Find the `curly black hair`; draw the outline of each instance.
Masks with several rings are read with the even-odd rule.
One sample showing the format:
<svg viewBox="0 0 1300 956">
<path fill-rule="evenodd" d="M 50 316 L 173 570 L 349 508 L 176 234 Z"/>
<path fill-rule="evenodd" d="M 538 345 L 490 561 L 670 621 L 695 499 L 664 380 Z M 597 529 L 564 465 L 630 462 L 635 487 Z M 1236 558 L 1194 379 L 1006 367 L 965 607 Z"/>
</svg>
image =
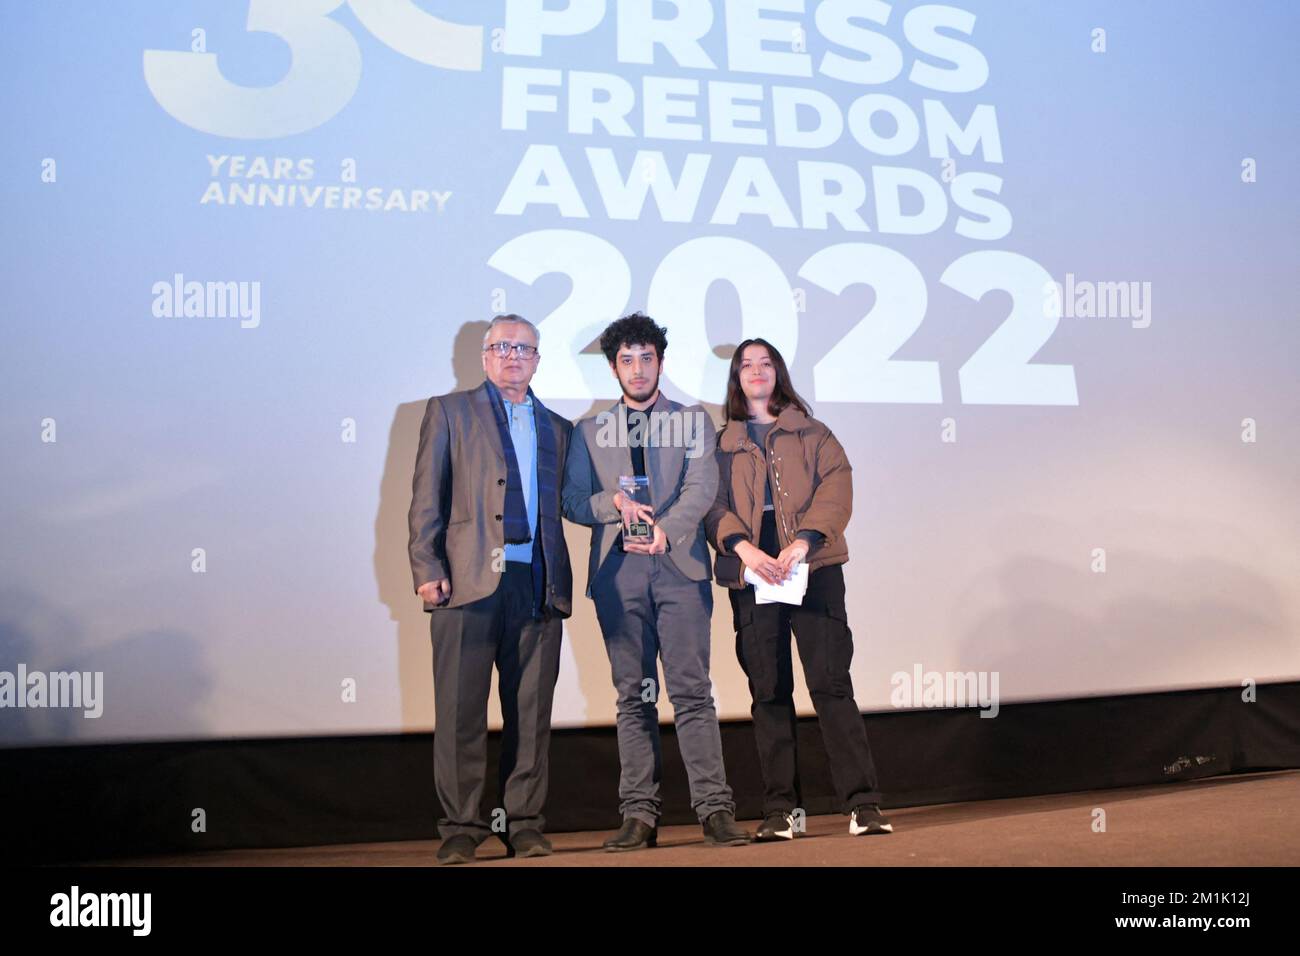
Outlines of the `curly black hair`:
<svg viewBox="0 0 1300 956">
<path fill-rule="evenodd" d="M 624 346 L 653 344 L 658 358 L 661 362 L 667 345 L 666 329 L 655 323 L 653 319 L 639 311 L 612 322 L 601 335 L 599 346 L 610 364 L 614 363 L 619 349 Z"/>
</svg>

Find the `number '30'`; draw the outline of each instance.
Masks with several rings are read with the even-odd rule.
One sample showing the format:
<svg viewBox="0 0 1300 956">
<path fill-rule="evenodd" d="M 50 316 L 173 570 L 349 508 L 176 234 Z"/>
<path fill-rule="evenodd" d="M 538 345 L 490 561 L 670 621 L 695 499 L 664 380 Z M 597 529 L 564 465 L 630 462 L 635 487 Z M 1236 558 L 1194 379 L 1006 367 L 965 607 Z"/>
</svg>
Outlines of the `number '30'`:
<svg viewBox="0 0 1300 956">
<path fill-rule="evenodd" d="M 291 68 L 278 82 L 266 87 L 241 86 L 226 79 L 219 70 L 217 54 L 160 50 L 144 50 L 143 66 L 146 85 L 161 107 L 178 121 L 206 133 L 239 139 L 265 139 L 291 135 L 315 128 L 339 113 L 355 93 L 361 74 L 361 52 L 356 40 L 345 26 L 329 17 L 345 0 L 249 0 L 247 31 L 273 34 L 289 45 Z M 420 62 L 446 69 L 477 71 L 482 69 L 483 27 L 450 23 L 420 9 L 410 0 L 346 0 L 356 16 L 369 31 L 394 50 Z"/>
</svg>

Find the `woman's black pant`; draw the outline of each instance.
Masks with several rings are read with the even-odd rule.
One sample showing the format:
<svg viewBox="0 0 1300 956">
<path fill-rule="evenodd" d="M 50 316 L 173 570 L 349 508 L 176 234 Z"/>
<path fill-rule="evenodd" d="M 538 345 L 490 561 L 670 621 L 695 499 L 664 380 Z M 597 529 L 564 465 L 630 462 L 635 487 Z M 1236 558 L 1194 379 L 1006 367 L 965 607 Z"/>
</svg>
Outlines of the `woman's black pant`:
<svg viewBox="0 0 1300 956">
<path fill-rule="evenodd" d="M 842 566 L 837 564 L 811 571 L 803 605 L 755 604 L 754 588 L 729 589 L 737 635 L 737 657 L 748 679 L 752 700 L 751 711 L 765 789 L 763 813 L 788 812 L 802 806 L 797 763 L 797 723 L 793 699 L 791 635 L 793 631 L 830 765 L 833 785 L 846 813 L 859 805 L 881 802 L 876 773 L 861 713 L 854 699 L 850 672 L 853 644 L 845 607 L 845 589 Z M 773 515 L 765 511 L 760 547 L 773 557 L 778 553 Z"/>
</svg>

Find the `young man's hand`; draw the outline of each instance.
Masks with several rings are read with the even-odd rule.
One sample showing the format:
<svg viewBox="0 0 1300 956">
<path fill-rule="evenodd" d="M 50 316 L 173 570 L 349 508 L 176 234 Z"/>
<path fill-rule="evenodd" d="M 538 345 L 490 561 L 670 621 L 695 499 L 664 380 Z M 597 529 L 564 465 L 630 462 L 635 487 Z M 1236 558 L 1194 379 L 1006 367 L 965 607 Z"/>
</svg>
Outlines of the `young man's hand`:
<svg viewBox="0 0 1300 956">
<path fill-rule="evenodd" d="M 623 547 L 626 552 L 644 554 L 662 554 L 667 552 L 667 535 L 659 525 L 653 525 L 653 539 L 649 542 L 628 541 L 625 537 Z"/>
<path fill-rule="evenodd" d="M 613 505 L 620 512 L 624 525 L 639 522 L 649 522 L 653 520 L 654 512 L 652 505 L 631 501 L 621 491 L 614 494 Z"/>
</svg>

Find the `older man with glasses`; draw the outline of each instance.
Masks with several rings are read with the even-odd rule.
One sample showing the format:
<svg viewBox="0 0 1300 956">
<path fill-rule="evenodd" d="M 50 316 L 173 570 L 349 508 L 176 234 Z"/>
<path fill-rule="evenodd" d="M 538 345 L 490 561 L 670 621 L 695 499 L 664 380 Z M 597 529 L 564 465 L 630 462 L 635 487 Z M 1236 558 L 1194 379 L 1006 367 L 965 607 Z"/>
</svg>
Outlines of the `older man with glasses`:
<svg viewBox="0 0 1300 956">
<path fill-rule="evenodd" d="M 439 863 L 468 863 L 491 831 L 481 812 L 486 766 L 487 710 L 492 673 L 496 667 L 504 725 L 499 769 L 508 854 L 522 856 L 548 855 L 552 847 L 543 834 L 552 700 L 559 667 L 562 621 L 571 611 L 571 570 L 561 526 L 561 481 L 572 425 L 543 406 L 528 386 L 540 362 L 538 329 L 518 314 L 495 316 L 485 336 L 482 357 L 486 379 L 480 387 L 429 399 L 422 422 L 409 517 L 409 553 L 415 588 L 431 615 L 435 696 L 435 788 L 443 810 Z"/>
</svg>

